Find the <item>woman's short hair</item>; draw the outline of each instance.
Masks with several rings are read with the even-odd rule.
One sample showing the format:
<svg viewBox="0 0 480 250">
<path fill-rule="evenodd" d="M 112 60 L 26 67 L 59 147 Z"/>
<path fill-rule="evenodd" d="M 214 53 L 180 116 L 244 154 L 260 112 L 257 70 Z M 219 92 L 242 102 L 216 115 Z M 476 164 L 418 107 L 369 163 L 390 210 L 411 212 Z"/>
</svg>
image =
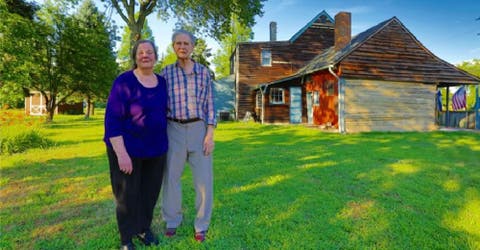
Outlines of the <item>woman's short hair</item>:
<svg viewBox="0 0 480 250">
<path fill-rule="evenodd" d="M 158 60 L 158 56 L 157 47 L 156 47 L 154 42 L 150 40 L 144 39 L 143 39 L 135 42 L 134 46 L 131 51 L 131 56 L 133 63 L 132 69 L 136 69 L 138 66 L 136 62 L 136 56 L 139 45 L 143 43 L 148 43 L 153 47 L 155 56 L 155 60 Z"/>
<path fill-rule="evenodd" d="M 191 32 L 181 29 L 177 30 L 176 29 L 172 35 L 172 43 L 176 42 L 175 41 L 175 39 L 178 35 L 183 34 L 188 35 L 190 38 L 193 45 L 197 44 L 196 43 L 196 38 Z"/>
</svg>

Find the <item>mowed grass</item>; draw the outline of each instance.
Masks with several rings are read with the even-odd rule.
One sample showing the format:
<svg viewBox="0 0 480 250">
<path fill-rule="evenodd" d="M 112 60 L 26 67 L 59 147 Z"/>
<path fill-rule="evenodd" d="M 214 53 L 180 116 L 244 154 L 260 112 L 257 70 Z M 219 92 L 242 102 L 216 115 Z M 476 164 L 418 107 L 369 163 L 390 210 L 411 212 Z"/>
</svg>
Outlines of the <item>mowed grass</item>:
<svg viewBox="0 0 480 250">
<path fill-rule="evenodd" d="M 220 123 L 215 132 L 216 149 L 214 155 L 215 187 L 214 213 L 207 241 L 201 245 L 193 240 L 194 194 L 190 171 L 187 167 L 183 178 L 184 202 L 184 221 L 175 237 L 170 239 L 164 237 L 159 204 L 156 208 L 153 227 L 162 242 L 156 249 L 480 249 L 480 133 L 470 132 L 394 133 L 367 133 L 343 135 L 300 126 L 275 126 L 241 123 Z M 42 133 L 55 142 L 55 146 L 47 149 L 32 149 L 20 154 L 1 155 L 0 198 L 0 249 L 117 249 L 120 243 L 115 218 L 115 206 L 111 189 L 103 136 L 103 115 L 99 113 L 91 119 L 85 121 L 82 116 L 56 116 L 52 124 L 42 126 Z"/>
</svg>

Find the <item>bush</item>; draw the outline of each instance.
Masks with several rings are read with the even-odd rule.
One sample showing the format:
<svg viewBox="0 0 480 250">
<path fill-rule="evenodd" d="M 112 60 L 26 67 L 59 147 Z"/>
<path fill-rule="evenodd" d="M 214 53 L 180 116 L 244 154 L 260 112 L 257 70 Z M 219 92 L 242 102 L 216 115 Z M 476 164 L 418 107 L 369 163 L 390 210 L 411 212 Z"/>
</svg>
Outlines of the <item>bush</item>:
<svg viewBox="0 0 480 250">
<path fill-rule="evenodd" d="M 0 141 L 0 154 L 11 154 L 23 152 L 31 148 L 46 148 L 54 145 L 54 142 L 44 136 L 37 130 L 31 130 L 23 131 L 17 134 L 13 133 L 2 134 Z"/>
</svg>

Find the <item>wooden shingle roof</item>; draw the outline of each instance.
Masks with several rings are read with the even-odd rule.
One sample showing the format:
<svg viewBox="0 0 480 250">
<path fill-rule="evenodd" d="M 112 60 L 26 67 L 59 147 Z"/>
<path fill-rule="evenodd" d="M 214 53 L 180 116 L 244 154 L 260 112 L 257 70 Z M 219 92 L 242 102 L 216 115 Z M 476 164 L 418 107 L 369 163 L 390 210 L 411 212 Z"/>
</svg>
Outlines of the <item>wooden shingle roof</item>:
<svg viewBox="0 0 480 250">
<path fill-rule="evenodd" d="M 296 41 L 306 30 L 313 26 L 326 26 L 333 27 L 334 21 L 334 19 L 324 10 L 316 16 L 309 22 L 292 36 L 289 40 L 290 44 Z"/>
<path fill-rule="evenodd" d="M 304 67 L 299 70 L 293 75 L 271 83 L 282 82 L 334 66 L 340 69 L 341 77 L 350 78 L 414 82 L 430 84 L 436 84 L 441 87 L 446 86 L 480 84 L 480 78 L 472 75 L 437 57 L 418 41 L 415 37 L 397 18 L 393 17 L 355 36 L 346 47 L 338 51 L 332 47 L 314 58 Z"/>
</svg>

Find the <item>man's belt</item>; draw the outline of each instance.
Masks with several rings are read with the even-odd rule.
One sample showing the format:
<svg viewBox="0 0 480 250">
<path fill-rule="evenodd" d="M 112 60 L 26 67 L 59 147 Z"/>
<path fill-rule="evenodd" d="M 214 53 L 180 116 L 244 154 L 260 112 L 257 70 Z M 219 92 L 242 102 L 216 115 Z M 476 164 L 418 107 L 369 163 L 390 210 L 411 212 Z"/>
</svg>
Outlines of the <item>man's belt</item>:
<svg viewBox="0 0 480 250">
<path fill-rule="evenodd" d="M 168 120 L 179 123 L 184 124 L 190 123 L 202 120 L 199 118 L 182 119 L 171 118 L 167 118 Z"/>
</svg>

